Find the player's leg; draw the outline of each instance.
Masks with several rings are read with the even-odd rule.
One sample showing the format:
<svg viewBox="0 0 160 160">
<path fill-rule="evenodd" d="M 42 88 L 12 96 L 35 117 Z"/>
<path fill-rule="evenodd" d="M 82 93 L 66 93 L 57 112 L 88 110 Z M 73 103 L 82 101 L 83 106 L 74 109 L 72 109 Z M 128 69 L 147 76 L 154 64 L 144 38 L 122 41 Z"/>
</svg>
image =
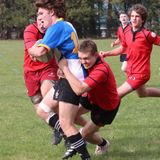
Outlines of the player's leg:
<svg viewBox="0 0 160 160">
<path fill-rule="evenodd" d="M 41 91 L 43 98 L 45 96 L 50 89 L 54 86 L 55 82 L 54 80 L 50 80 L 46 79 L 47 80 L 43 80 L 41 83 Z M 57 132 L 59 131 L 54 128 L 53 131 L 52 144 L 55 145 L 59 144 L 61 142 L 62 138 L 62 137 L 61 133 Z"/>
<path fill-rule="evenodd" d="M 120 57 L 120 62 L 122 63 L 121 68 L 122 71 L 125 72 L 126 72 L 127 63 L 126 62 L 126 54 L 121 54 Z"/>
<path fill-rule="evenodd" d="M 98 131 L 100 127 L 96 125 L 90 120 L 90 122 L 89 120 L 83 128 L 81 128 L 80 132 L 83 138 L 89 142 L 93 144 L 101 144 L 103 140 L 98 132 Z"/>
<path fill-rule="evenodd" d="M 79 105 L 78 107 L 80 95 L 79 97 L 74 93 L 69 84 L 67 80 L 62 78 L 63 79 L 60 79 L 58 84 L 55 86 L 56 90 L 55 94 L 54 95 L 54 99 L 58 99 L 59 101 L 59 116 L 60 124 L 66 136 L 70 143 L 80 155 L 83 160 L 90 160 L 90 156 L 87 150 L 85 142 L 82 137 L 78 130 L 75 126 L 75 121 L 78 111 Z"/>
<path fill-rule="evenodd" d="M 30 97 L 30 99 L 32 103 L 34 106 L 35 110 L 37 110 L 38 105 L 41 101 L 42 100 L 42 96 L 40 90 L 40 83 L 38 75 L 38 72 L 25 72 L 24 75 L 25 85 L 26 85 L 28 97 Z"/>
<path fill-rule="evenodd" d="M 121 98 L 128 94 L 129 93 L 133 91 L 133 89 L 129 83 L 128 82 L 124 82 L 122 85 L 117 88 L 117 91 L 119 95 Z"/>
<path fill-rule="evenodd" d="M 78 113 L 75 120 L 75 124 L 82 126 L 86 126 L 84 125 L 88 122 L 82 115 L 90 111 L 86 109 L 80 105 L 78 111 Z M 67 159 L 75 155 L 77 152 L 74 148 L 74 147 L 70 145 L 70 142 L 69 145 L 66 147 L 68 148 L 66 152 L 64 153 L 63 158 L 63 159 Z M 69 140 L 65 141 L 68 142 L 68 141 Z"/>
<path fill-rule="evenodd" d="M 41 86 L 40 90 L 41 88 L 41 93 L 43 97 L 47 94 L 47 93 L 54 85 L 57 81 L 58 79 L 57 75 L 57 71 L 58 67 L 56 65 L 55 63 L 55 65 L 51 65 L 45 68 L 41 71 Z M 52 143 L 54 145 L 56 145 L 60 143 L 62 139 L 62 135 L 54 128 L 53 130 Z"/>
<path fill-rule="evenodd" d="M 93 143 L 91 144 L 96 144 L 95 154 L 97 155 L 101 155 L 105 153 L 106 153 L 107 149 L 108 151 L 109 144 L 108 140 L 106 140 L 102 137 L 98 131 L 100 127 L 101 126 L 99 126 L 95 124 L 91 121 L 90 121 L 82 128 L 81 133 L 83 138 L 88 142 Z"/>
<path fill-rule="evenodd" d="M 80 105 L 79 104 L 78 112 L 75 120 L 75 124 L 80 125 L 78 126 L 83 126 L 89 121 L 82 115 L 88 113 L 89 111 L 89 110 L 85 108 Z"/>
<path fill-rule="evenodd" d="M 137 93 L 139 97 L 143 98 L 144 97 L 160 97 L 160 89 L 152 87 L 147 87 L 144 85 L 143 85 L 137 89 L 136 90 Z"/>
<path fill-rule="evenodd" d="M 41 82 L 41 87 L 40 88 L 42 96 L 44 97 L 50 89 L 54 86 L 55 82 L 56 81 L 50 80 L 46 80 L 48 79 L 44 80 Z"/>
<path fill-rule="evenodd" d="M 127 65 L 127 61 L 123 61 L 121 66 L 121 70 L 124 72 L 126 72 Z"/>
<path fill-rule="evenodd" d="M 80 154 L 82 159 L 85 160 L 91 159 L 90 158 L 90 156 L 87 150 L 86 145 L 81 135 L 78 130 L 75 126 L 74 124 L 78 111 L 78 106 L 68 103 L 63 102 L 59 102 L 59 117 L 61 126 L 71 145 L 72 146 L 73 146 L 76 151 Z"/>
</svg>

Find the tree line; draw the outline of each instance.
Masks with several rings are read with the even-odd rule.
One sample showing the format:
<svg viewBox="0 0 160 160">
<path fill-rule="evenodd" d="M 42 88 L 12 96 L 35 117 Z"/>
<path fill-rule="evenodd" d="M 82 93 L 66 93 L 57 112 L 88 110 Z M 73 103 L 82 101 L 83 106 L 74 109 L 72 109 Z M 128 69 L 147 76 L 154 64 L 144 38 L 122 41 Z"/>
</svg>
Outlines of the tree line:
<svg viewBox="0 0 160 160">
<path fill-rule="evenodd" d="M 76 29 L 78 33 L 79 37 L 83 38 L 84 37 L 91 37 L 95 38 L 104 37 L 112 37 L 116 34 L 117 26 L 119 25 L 118 20 L 118 13 L 121 9 L 127 11 L 129 7 L 136 3 L 140 3 L 147 7 L 149 15 L 147 22 L 149 29 L 153 30 L 158 33 L 160 33 L 160 28 L 158 24 L 160 23 L 160 0 L 65 0 L 67 11 L 67 15 L 66 19 L 72 23 Z M 26 25 L 35 21 L 36 13 L 36 9 L 34 5 L 35 0 L 0 0 L 0 38 L 6 39 L 11 38 L 13 39 L 18 38 L 23 38 L 23 31 Z"/>
</svg>

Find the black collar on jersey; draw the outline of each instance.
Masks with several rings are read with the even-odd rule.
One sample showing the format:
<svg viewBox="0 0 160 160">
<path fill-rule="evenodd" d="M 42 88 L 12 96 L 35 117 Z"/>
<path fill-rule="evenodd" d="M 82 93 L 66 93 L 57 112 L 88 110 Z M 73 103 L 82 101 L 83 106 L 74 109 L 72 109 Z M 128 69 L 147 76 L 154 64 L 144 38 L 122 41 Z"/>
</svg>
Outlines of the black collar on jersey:
<svg viewBox="0 0 160 160">
<path fill-rule="evenodd" d="M 133 29 L 131 29 L 133 35 L 132 40 L 133 41 L 135 41 L 135 37 L 137 33 L 141 31 L 144 27 L 143 26 L 138 29 L 139 30 L 133 31 Z"/>
<path fill-rule="evenodd" d="M 91 69 L 96 65 L 99 63 L 102 63 L 100 56 L 98 56 L 94 64 L 90 69 Z"/>
<path fill-rule="evenodd" d="M 129 22 L 123 29 L 122 23 L 121 26 L 122 30 L 124 31 L 130 24 Z"/>
</svg>

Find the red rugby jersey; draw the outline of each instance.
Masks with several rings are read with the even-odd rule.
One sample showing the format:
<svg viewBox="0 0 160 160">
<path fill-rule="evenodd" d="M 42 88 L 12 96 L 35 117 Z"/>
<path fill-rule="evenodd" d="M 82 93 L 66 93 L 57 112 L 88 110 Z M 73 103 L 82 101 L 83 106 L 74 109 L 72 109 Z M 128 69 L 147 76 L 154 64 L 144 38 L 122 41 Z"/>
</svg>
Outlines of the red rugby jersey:
<svg viewBox="0 0 160 160">
<path fill-rule="evenodd" d="M 123 28 L 121 24 L 118 28 L 117 35 L 118 39 L 119 37 L 120 43 L 123 39 L 124 35 L 124 33 L 130 29 L 131 27 L 129 23 L 127 26 Z"/>
<path fill-rule="evenodd" d="M 88 70 L 88 74 L 89 74 L 85 80 L 84 81 L 91 89 L 92 90 L 88 91 L 88 97 L 90 102 L 104 109 L 111 110 L 115 109 L 119 103 L 120 101 L 120 99 L 117 92 L 116 82 L 113 74 L 109 66 L 103 59 L 99 57 L 97 60 L 96 64 L 90 69 Z"/>
<path fill-rule="evenodd" d="M 126 32 L 124 34 L 124 38 L 122 41 L 122 45 L 125 47 L 127 47 L 127 74 L 149 74 L 150 76 L 150 58 L 152 50 L 153 44 L 157 45 L 160 44 L 160 37 L 158 36 L 154 33 L 145 29 L 146 28 L 142 28 L 135 32 L 133 32 L 132 29 L 130 29 Z"/>
<path fill-rule="evenodd" d="M 45 63 L 37 61 L 36 62 L 31 59 L 29 53 L 28 54 L 28 49 L 32 47 L 35 43 L 37 40 L 42 39 L 44 35 L 41 33 L 39 31 L 37 27 L 37 23 L 34 23 L 29 25 L 25 28 L 24 33 L 24 69 L 25 73 L 27 71 L 36 71 L 44 68 L 50 65 L 52 65 L 52 66 L 57 68 L 57 65 L 55 59 L 54 59 L 51 61 L 47 63 Z"/>
</svg>

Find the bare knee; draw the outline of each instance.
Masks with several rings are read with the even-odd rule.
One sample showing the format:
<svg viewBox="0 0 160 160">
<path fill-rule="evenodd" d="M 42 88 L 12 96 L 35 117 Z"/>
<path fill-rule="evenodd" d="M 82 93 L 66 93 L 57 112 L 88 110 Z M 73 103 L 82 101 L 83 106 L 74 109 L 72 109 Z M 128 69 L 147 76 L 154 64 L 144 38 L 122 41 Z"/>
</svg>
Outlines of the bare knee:
<svg viewBox="0 0 160 160">
<path fill-rule="evenodd" d="M 39 117 L 47 122 L 49 115 L 52 114 L 52 111 L 49 106 L 48 107 L 45 103 L 41 102 L 38 106 L 36 112 Z"/>
<path fill-rule="evenodd" d="M 143 91 L 144 92 L 141 92 L 137 91 L 137 94 L 139 98 L 142 98 L 147 97 L 147 93 Z"/>
<path fill-rule="evenodd" d="M 86 131 L 85 131 L 82 127 L 79 131 L 84 139 L 86 139 L 89 135 L 90 133 Z"/>
<path fill-rule="evenodd" d="M 139 99 L 140 98 L 143 98 L 147 96 L 144 94 L 138 94 Z"/>
</svg>

